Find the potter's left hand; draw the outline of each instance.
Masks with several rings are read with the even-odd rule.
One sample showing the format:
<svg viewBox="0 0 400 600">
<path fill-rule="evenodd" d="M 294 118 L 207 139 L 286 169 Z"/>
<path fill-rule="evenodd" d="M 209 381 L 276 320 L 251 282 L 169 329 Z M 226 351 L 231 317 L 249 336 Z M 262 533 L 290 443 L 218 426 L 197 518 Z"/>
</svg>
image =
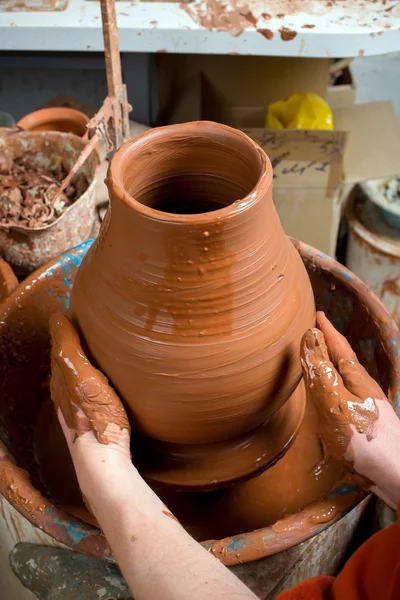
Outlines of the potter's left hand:
<svg viewBox="0 0 400 600">
<path fill-rule="evenodd" d="M 301 350 L 302 365 L 306 384 L 317 411 L 321 435 L 327 454 L 343 461 L 350 471 L 362 476 L 361 483 L 367 488 L 372 490 L 394 509 L 400 499 L 400 466 L 397 458 L 400 448 L 400 421 L 378 383 L 372 378 L 358 361 L 356 355 L 347 341 L 333 326 L 323 313 L 317 313 L 317 322 L 319 329 L 309 330 L 303 338 Z"/>
<path fill-rule="evenodd" d="M 53 315 L 50 322 L 52 345 L 52 366 L 51 393 L 63 431 L 69 446 L 81 490 L 88 506 L 96 518 L 110 545 L 123 574 L 136 600 L 159 598 L 165 600 L 202 600 L 211 596 L 223 600 L 235 598 L 242 600 L 256 600 L 255 595 L 238 579 L 206 550 L 193 540 L 142 478 L 132 463 L 130 455 L 130 427 L 123 405 L 103 374 L 92 366 L 82 349 L 77 333 L 69 320 L 64 315 Z"/>
<path fill-rule="evenodd" d="M 104 455 L 121 454 L 130 460 L 130 425 L 124 408 L 119 398 L 102 373 L 92 366 L 82 349 L 77 332 L 68 318 L 61 314 L 54 314 L 50 320 L 50 328 L 52 343 L 51 365 L 52 369 L 51 386 L 51 395 L 74 462 L 78 452 L 90 460 L 90 455 L 95 455 L 97 460 Z"/>
</svg>

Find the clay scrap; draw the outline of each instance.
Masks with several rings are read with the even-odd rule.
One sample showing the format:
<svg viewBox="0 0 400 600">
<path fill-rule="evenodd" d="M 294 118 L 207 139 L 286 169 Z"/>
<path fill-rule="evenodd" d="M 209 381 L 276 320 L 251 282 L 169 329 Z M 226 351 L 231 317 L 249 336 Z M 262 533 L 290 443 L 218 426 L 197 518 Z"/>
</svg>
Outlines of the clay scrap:
<svg viewBox="0 0 400 600">
<path fill-rule="evenodd" d="M 78 174 L 64 192 L 57 197 L 57 193 L 61 183 L 67 174 L 66 168 L 60 163 L 55 171 L 50 171 L 30 164 L 30 155 L 28 154 L 13 158 L 12 153 L 0 152 L 0 225 L 13 226 L 23 226 L 29 228 L 40 228 L 52 223 L 72 204 L 85 192 L 89 184 L 84 174 Z"/>
</svg>

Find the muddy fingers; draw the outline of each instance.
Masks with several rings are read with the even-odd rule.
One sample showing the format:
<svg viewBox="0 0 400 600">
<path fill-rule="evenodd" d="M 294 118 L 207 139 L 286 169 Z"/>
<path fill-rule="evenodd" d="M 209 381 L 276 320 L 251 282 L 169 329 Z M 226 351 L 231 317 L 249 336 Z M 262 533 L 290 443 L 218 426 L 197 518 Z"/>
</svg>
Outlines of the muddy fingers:
<svg viewBox="0 0 400 600">
<path fill-rule="evenodd" d="M 129 435 L 130 431 L 129 422 L 124 408 L 118 396 L 108 383 L 105 376 L 91 365 L 81 347 L 79 338 L 73 326 L 67 317 L 58 313 L 50 318 L 50 329 L 52 340 L 52 364 L 51 395 L 57 409 L 61 411 L 67 426 L 73 433 L 73 440 L 91 430 L 99 443 L 106 444 L 112 443 L 119 444 L 123 438 L 124 442 L 130 435 L 121 437 L 119 433 L 125 430 Z"/>
</svg>

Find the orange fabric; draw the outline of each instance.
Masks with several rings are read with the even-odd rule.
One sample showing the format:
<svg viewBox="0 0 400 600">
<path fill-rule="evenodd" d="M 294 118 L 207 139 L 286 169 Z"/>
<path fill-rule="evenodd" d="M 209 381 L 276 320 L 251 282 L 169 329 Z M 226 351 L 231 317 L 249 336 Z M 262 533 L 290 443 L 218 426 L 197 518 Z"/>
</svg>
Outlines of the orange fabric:
<svg viewBox="0 0 400 600">
<path fill-rule="evenodd" d="M 358 549 L 346 564 L 341 572 L 336 578 L 324 576 L 316 577 L 307 580 L 280 594 L 276 600 L 400 600 L 400 502 L 397 513 L 398 519 L 396 523 L 374 535 Z"/>
</svg>

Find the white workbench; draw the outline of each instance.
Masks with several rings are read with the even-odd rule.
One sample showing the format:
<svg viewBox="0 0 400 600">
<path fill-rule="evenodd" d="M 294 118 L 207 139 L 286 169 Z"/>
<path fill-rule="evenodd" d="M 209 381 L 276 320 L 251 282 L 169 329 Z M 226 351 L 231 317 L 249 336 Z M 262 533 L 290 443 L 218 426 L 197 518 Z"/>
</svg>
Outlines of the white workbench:
<svg viewBox="0 0 400 600">
<path fill-rule="evenodd" d="M 369 0 L 250 0 L 241 4 L 235 0 L 209 0 L 187 4 L 172 2 L 116 2 L 117 18 L 121 51 L 149 53 L 159 52 L 218 54 L 238 54 L 322 57 L 349 57 L 389 53 L 400 49 L 400 2 L 396 0 L 377 1 Z M 39 51 L 102 51 L 103 44 L 99 1 L 93 0 L 70 0 L 66 10 L 57 12 L 0 12 L 0 50 Z M 287 41 L 281 38 L 292 38 Z"/>
</svg>

